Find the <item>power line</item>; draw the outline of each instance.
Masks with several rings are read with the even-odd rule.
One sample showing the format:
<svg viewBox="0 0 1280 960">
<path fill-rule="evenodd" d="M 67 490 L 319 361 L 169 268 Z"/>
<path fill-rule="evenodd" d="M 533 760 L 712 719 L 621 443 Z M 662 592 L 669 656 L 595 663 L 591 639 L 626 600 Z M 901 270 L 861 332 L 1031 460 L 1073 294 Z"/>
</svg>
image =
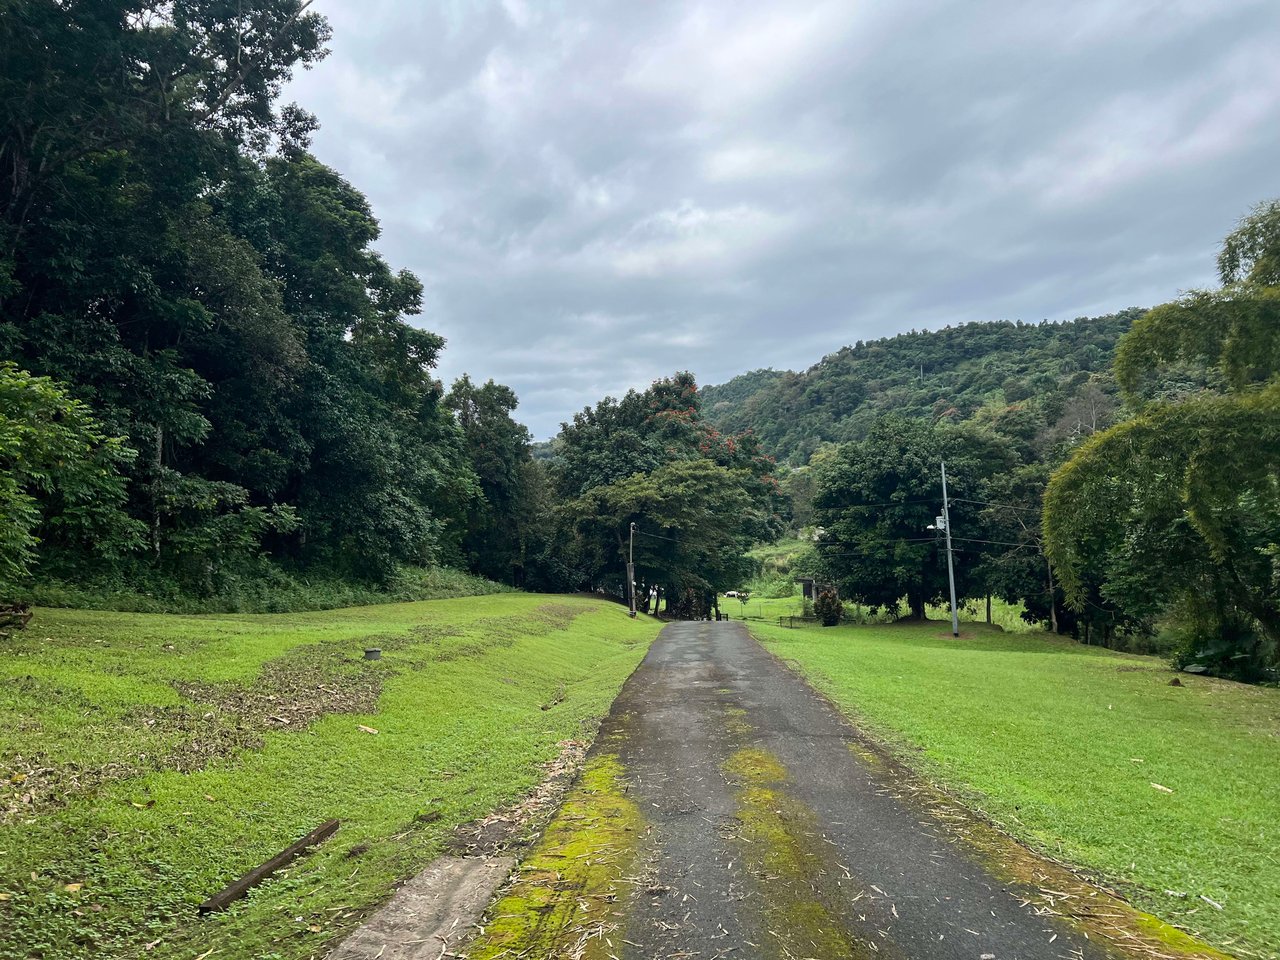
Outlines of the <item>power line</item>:
<svg viewBox="0 0 1280 960">
<path fill-rule="evenodd" d="M 658 539 L 679 543 L 685 542 L 682 539 L 653 534 L 637 529 L 635 531 L 636 535 Z"/>
<path fill-rule="evenodd" d="M 966 498 L 952 498 L 953 502 L 962 502 L 1006 509 L 1018 510 L 1041 513 L 1041 508 L 1020 506 L 1016 505 L 992 502 Z"/>
<path fill-rule="evenodd" d="M 822 559 L 831 559 L 863 556 L 875 549 L 900 545 L 916 545 L 935 542 L 937 537 L 926 537 L 922 538 L 901 538 L 863 541 L 859 542 L 832 543 L 828 545 L 838 548 L 862 548 L 854 552 L 840 552 L 822 551 Z M 815 544 L 816 547 L 823 544 Z"/>
<path fill-rule="evenodd" d="M 818 509 L 836 509 L 840 510 L 849 509 L 867 509 L 911 505 L 930 504 L 936 502 L 931 499 L 913 499 L 890 502 L 867 504 L 851 504 L 827 505 L 818 507 Z"/>
<path fill-rule="evenodd" d="M 975 546 L 963 546 L 954 548 L 955 554 L 976 557 L 985 557 L 997 560 L 1005 560 L 1011 558 L 1018 551 L 1014 550 L 1009 550 L 1001 554 L 995 555 L 989 554 Z"/>
<path fill-rule="evenodd" d="M 879 540 L 832 542 L 827 544 L 815 542 L 815 546 L 849 547 L 890 545 L 897 544 L 916 544 L 934 542 L 940 542 L 938 537 L 926 537 L 922 538 L 903 538 Z M 1025 547 L 1039 549 L 1037 544 L 1029 542 L 1022 543 L 953 536 L 954 541 L 970 543 L 994 545 L 1003 545 L 1018 548 Z M 824 552 L 824 556 L 829 557 L 841 556 L 842 554 Z"/>
<path fill-rule="evenodd" d="M 815 541 L 814 547 L 831 546 L 835 547 L 848 546 L 858 546 L 880 544 L 919 543 L 936 541 L 937 537 L 931 536 L 930 537 L 908 538 L 892 538 L 857 540 L 841 541 Z"/>
<path fill-rule="evenodd" d="M 1034 547 L 1037 545 L 1030 543 L 1019 543 L 1004 541 L 999 541 L 971 538 L 953 537 L 954 540 L 972 543 L 977 543 L 997 545 L 1004 545 L 1014 547 Z"/>
</svg>

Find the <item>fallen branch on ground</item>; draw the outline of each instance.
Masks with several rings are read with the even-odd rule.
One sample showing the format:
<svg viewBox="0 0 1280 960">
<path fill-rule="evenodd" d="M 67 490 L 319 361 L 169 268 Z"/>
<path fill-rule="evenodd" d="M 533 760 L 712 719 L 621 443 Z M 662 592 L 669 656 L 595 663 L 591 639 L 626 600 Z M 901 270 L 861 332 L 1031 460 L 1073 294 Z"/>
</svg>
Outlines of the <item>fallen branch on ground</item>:
<svg viewBox="0 0 1280 960">
<path fill-rule="evenodd" d="M 326 822 L 263 864 L 250 871 L 221 891 L 199 905 L 198 910 L 201 916 L 227 908 L 229 904 L 246 895 L 249 890 L 265 880 L 309 849 L 331 836 L 339 828 L 339 821 L 335 819 Z"/>
</svg>

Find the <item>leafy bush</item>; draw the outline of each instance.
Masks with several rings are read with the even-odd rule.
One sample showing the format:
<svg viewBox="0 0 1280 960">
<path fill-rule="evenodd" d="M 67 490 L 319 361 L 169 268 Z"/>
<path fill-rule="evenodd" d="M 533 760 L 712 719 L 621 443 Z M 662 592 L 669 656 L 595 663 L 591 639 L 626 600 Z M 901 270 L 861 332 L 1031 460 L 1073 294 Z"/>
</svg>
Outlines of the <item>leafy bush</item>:
<svg viewBox="0 0 1280 960">
<path fill-rule="evenodd" d="M 824 626 L 833 626 L 839 623 L 843 614 L 843 606 L 838 596 L 834 590 L 824 590 L 819 593 L 814 605 L 814 612 Z"/>
<path fill-rule="evenodd" d="M 142 544 L 143 526 L 120 511 L 127 491 L 120 469 L 136 456 L 121 438 L 110 437 L 85 404 L 73 398 L 67 388 L 49 378 L 34 376 L 8 361 L 0 362 L 0 592 L 10 595 L 35 561 L 35 547 L 45 539 L 60 544 L 93 545 L 97 555 L 118 555 Z"/>
<path fill-rule="evenodd" d="M 748 592 L 753 596 L 769 599 L 783 599 L 796 595 L 796 585 L 790 578 L 784 577 L 754 579 L 747 584 Z"/>
<path fill-rule="evenodd" d="M 234 573 L 220 577 L 214 593 L 201 596 L 190 594 L 178 581 L 145 569 L 133 578 L 116 574 L 78 581 L 47 579 L 27 588 L 24 599 L 39 606 L 161 613 L 284 613 L 386 603 L 515 592 L 513 588 L 446 567 L 401 567 L 383 584 L 353 581 L 331 573 L 295 573 L 263 559 Z"/>
<path fill-rule="evenodd" d="M 1238 611 L 1206 615 L 1195 601 L 1187 600 L 1175 607 L 1175 613 L 1155 637 L 1165 645 L 1161 653 L 1172 654 L 1172 663 L 1176 669 L 1209 674 L 1245 682 L 1262 682 L 1277 679 L 1275 646 L 1260 628 L 1256 620 Z"/>
</svg>

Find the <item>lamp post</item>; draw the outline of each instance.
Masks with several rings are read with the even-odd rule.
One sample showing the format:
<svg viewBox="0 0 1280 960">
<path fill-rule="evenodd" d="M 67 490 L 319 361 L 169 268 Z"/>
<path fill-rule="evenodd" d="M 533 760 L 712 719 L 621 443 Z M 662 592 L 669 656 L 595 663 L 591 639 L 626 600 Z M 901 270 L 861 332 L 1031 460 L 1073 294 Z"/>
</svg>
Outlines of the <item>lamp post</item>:
<svg viewBox="0 0 1280 960">
<path fill-rule="evenodd" d="M 941 469 L 943 500 L 943 523 L 945 538 L 950 594 L 952 632 L 954 637 L 958 637 L 959 633 L 955 580 L 952 554 L 951 531 L 949 516 L 949 505 L 945 467 L 945 462 L 941 462 Z"/>
<path fill-rule="evenodd" d="M 629 614 L 630 618 L 635 618 L 637 614 L 636 609 L 635 586 L 635 573 L 633 557 L 634 551 L 634 536 L 637 528 L 635 523 L 631 521 L 627 570 L 627 579 Z"/>
</svg>

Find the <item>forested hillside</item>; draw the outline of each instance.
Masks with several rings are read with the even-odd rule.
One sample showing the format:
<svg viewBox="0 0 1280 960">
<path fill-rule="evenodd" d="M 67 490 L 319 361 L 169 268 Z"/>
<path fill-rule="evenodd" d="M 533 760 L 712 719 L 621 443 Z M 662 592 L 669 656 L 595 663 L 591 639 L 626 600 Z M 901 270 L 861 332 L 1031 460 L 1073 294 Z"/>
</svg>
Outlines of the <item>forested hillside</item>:
<svg viewBox="0 0 1280 960">
<path fill-rule="evenodd" d="M 948 590 L 947 564 L 936 540 L 941 461 L 948 461 L 961 598 L 1004 597 L 1050 627 L 1109 644 L 1172 637 L 1184 663 L 1241 677 L 1274 677 L 1280 658 L 1280 513 L 1276 490 L 1280 204 L 1262 204 L 1223 242 L 1219 287 L 1159 307 L 1061 323 L 979 323 L 853 344 L 802 373 L 759 370 L 702 390 L 682 372 L 575 413 L 552 443 L 533 448 L 509 387 L 462 376 L 448 389 L 434 373 L 444 340 L 417 323 L 423 284 L 378 254 L 379 223 L 364 195 L 308 151 L 317 119 L 279 96 L 292 72 L 323 59 L 330 26 L 302 0 L 268 0 L 248 5 L 190 0 L 177 3 L 18 4 L 1 20 L 0 259 L 0 608 L 29 601 L 183 609 L 288 609 L 358 599 L 491 589 L 446 567 L 537 590 L 601 590 L 682 616 L 705 615 L 718 592 L 749 576 L 748 549 L 791 528 L 813 544 L 802 563 L 851 600 L 919 617 Z"/>
<path fill-rule="evenodd" d="M 964 420 L 991 402 L 1032 407 L 1044 420 L 1055 422 L 1084 384 L 1110 368 L 1117 341 L 1143 312 L 1134 308 L 1112 315 L 1058 323 L 975 323 L 857 343 L 835 352 L 804 372 L 757 370 L 702 390 L 708 418 L 724 431 L 753 430 L 765 452 L 791 465 L 803 465 L 822 443 L 862 439 L 880 415 L 891 412 L 907 416 Z"/>
<path fill-rule="evenodd" d="M 727 428 L 752 430 L 764 447 L 793 462 L 779 473 L 791 530 L 811 545 L 792 556 L 788 573 L 815 577 L 846 598 L 891 616 L 924 617 L 931 602 L 999 597 L 1022 607 L 1025 617 L 1088 642 L 1170 652 L 1185 669 L 1249 679 L 1276 678 L 1280 661 L 1280 502 L 1277 498 L 1280 265 L 1280 201 L 1259 204 L 1224 241 L 1218 263 L 1221 285 L 1154 308 L 1059 324 L 978 324 L 854 345 L 801 374 L 756 371 L 704 392 L 711 419 Z"/>
<path fill-rule="evenodd" d="M 4 136 L 0 148 L 0 498 L 0 587 L 11 596 L 55 577 L 175 596 L 232 594 L 264 583 L 293 588 L 288 575 L 389 585 L 402 567 L 450 563 L 509 580 L 520 563 L 521 531 L 505 520 L 526 481 L 527 435 L 509 416 L 516 398 L 504 388 L 461 381 L 449 396 L 433 372 L 444 340 L 408 321 L 420 308 L 422 283 L 376 253 L 379 225 L 363 194 L 307 151 L 317 119 L 279 95 L 290 74 L 323 58 L 330 27 L 301 0 L 237 4 L 193 3 L 19 4 L 0 18 Z"/>
<path fill-rule="evenodd" d="M 634 521 L 642 530 L 636 559 L 645 605 L 659 596 L 692 612 L 740 576 L 744 550 L 776 527 L 779 505 L 771 465 L 753 442 L 722 434 L 704 421 L 693 378 L 683 374 L 577 414 L 551 450 L 534 459 L 528 431 L 513 419 L 518 397 L 504 385 L 461 377 L 448 391 L 433 372 L 445 341 L 408 320 L 420 311 L 422 283 L 378 254 L 379 225 L 364 195 L 307 151 L 317 119 L 278 96 L 291 72 L 323 58 L 329 24 L 299 0 L 238 5 L 193 1 L 174 4 L 26 4 L 0 19 L 6 67 L 0 83 L 6 131 L 0 149 L 0 455 L 0 605 L 22 600 L 157 609 L 276 609 L 491 588 L 439 568 L 453 565 L 494 580 L 548 590 L 607 589 L 625 596 L 623 534 Z"/>
</svg>

